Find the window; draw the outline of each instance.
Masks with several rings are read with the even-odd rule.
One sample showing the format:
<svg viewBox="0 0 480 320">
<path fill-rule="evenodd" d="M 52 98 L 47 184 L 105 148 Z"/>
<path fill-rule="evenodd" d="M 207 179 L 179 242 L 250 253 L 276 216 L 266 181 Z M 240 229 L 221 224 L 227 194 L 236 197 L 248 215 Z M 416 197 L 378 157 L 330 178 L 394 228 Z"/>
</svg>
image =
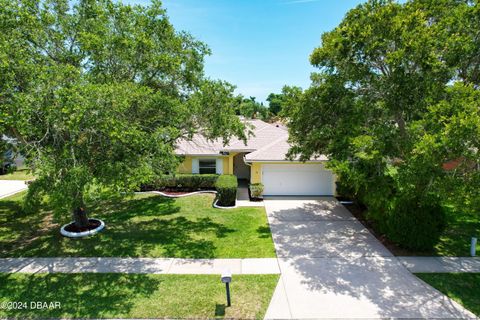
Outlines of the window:
<svg viewBox="0 0 480 320">
<path fill-rule="evenodd" d="M 199 162 L 199 173 L 202 174 L 215 174 L 216 172 L 216 160 L 214 159 L 200 159 Z"/>
</svg>

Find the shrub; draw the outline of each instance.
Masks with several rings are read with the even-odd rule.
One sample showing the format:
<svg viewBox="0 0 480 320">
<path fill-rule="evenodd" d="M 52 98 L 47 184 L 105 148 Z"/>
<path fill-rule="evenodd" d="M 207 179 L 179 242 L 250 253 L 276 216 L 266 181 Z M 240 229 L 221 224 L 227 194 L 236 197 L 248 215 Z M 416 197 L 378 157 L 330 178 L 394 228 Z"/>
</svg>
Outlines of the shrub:
<svg viewBox="0 0 480 320">
<path fill-rule="evenodd" d="M 218 199 L 218 205 L 223 206 L 235 206 L 236 195 L 238 184 L 236 176 L 232 175 L 220 175 L 215 183 L 215 187 L 218 193 L 217 195 Z"/>
<path fill-rule="evenodd" d="M 165 175 L 157 177 L 154 181 L 143 186 L 142 189 L 147 190 L 161 190 L 167 188 L 174 188 L 182 190 L 189 190 L 214 189 L 216 180 L 219 176 L 215 174 L 179 174 L 175 175 Z"/>
<path fill-rule="evenodd" d="M 264 185 L 261 183 L 253 183 L 255 184 L 250 184 L 249 189 L 250 187 L 250 191 L 251 197 L 256 198 L 258 198 L 262 196 L 264 189 Z"/>
<path fill-rule="evenodd" d="M 430 199 L 406 198 L 396 200 L 387 218 L 386 229 L 387 237 L 401 246 L 409 249 L 425 251 L 432 250 L 435 244 L 438 243 L 439 238 L 446 225 L 446 216 L 444 210 L 436 198 Z"/>
</svg>

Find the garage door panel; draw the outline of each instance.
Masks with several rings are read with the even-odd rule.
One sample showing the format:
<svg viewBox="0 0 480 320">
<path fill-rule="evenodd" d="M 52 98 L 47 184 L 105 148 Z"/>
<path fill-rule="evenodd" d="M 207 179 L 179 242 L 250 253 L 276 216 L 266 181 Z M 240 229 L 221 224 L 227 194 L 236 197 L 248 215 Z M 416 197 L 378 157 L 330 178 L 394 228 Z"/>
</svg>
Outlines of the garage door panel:
<svg viewBox="0 0 480 320">
<path fill-rule="evenodd" d="M 331 171 L 324 169 L 323 165 L 315 164 L 297 164 L 293 165 L 283 164 L 273 164 L 271 165 L 264 165 L 262 171 L 262 180 L 265 187 L 264 195 L 333 195 L 333 175 Z"/>
</svg>

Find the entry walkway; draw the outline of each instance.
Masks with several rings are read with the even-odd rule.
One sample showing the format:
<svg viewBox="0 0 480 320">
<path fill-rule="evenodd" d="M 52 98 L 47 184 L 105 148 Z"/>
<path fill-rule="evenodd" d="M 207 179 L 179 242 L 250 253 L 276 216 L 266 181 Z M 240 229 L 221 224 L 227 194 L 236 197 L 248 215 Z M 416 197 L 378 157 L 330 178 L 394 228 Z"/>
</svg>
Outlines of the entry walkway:
<svg viewBox="0 0 480 320">
<path fill-rule="evenodd" d="M 238 181 L 238 185 L 236 199 L 236 206 L 239 207 L 263 207 L 264 205 L 263 201 L 256 202 L 252 201 L 250 201 L 248 187 L 248 181 L 243 179 L 239 179 Z"/>
<path fill-rule="evenodd" d="M 313 199 L 285 198 L 271 198 L 264 201 L 279 261 L 281 275 L 265 317 L 271 319 L 367 318 L 371 319 L 388 318 L 476 318 L 472 313 L 413 275 L 358 221 L 334 198 L 325 197 Z"/>
<path fill-rule="evenodd" d="M 0 180 L 0 199 L 7 197 L 27 189 L 28 187 L 25 183 L 25 181 L 17 180 Z"/>
<path fill-rule="evenodd" d="M 277 259 L 273 258 L 220 259 L 188 259 L 166 258 L 112 258 L 108 257 L 98 258 L 81 258 L 68 257 L 64 258 L 4 258 L 0 259 L 0 272 L 9 273 L 17 272 L 22 273 L 82 273 L 86 272 L 97 273 L 126 273 L 149 274 L 221 274 L 227 270 L 234 274 L 276 274 L 280 273 Z"/>
</svg>

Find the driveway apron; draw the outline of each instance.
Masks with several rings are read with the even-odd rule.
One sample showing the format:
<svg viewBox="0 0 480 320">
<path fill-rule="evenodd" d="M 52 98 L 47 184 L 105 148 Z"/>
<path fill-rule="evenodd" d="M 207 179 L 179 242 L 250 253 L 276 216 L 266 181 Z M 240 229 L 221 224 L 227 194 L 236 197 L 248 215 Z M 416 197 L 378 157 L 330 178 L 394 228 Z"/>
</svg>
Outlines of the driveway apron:
<svg viewBox="0 0 480 320">
<path fill-rule="evenodd" d="M 270 319 L 355 318 L 476 318 L 473 314 L 413 275 L 342 205 L 334 198 L 329 197 L 309 198 L 272 198 L 264 200 L 279 262 L 281 275 L 265 317 Z"/>
</svg>

